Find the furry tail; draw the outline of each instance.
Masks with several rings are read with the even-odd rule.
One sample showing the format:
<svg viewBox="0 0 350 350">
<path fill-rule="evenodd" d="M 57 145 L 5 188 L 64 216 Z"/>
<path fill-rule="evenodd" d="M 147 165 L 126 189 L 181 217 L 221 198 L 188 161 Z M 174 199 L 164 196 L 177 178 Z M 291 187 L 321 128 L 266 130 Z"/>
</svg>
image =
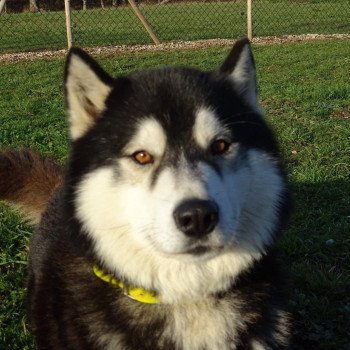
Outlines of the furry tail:
<svg viewBox="0 0 350 350">
<path fill-rule="evenodd" d="M 5 200 L 16 207 L 34 224 L 39 223 L 41 216 L 45 209 L 50 197 L 57 188 L 63 184 L 63 169 L 50 159 L 42 156 L 37 152 L 26 150 L 12 151 L 3 149 L 0 153 L 0 200 Z"/>
</svg>

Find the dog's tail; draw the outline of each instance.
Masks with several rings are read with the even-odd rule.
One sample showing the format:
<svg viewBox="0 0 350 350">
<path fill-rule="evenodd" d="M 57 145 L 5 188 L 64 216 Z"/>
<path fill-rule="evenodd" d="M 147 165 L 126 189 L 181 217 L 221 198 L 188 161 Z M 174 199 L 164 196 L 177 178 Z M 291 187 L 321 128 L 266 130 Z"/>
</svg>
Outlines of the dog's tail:
<svg viewBox="0 0 350 350">
<path fill-rule="evenodd" d="M 57 188 L 63 184 L 63 169 L 50 159 L 42 156 L 38 153 L 34 151 L 24 150 L 15 151 L 7 150 L 0 150 L 0 199 L 12 204 L 34 224 L 39 223 L 41 216 L 45 209 L 50 197 Z"/>
</svg>

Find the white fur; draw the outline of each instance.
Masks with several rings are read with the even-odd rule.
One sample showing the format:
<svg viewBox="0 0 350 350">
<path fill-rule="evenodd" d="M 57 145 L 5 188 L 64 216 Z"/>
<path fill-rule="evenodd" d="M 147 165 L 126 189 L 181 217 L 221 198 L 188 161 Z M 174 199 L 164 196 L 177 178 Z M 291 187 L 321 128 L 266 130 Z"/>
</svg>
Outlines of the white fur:
<svg viewBox="0 0 350 350">
<path fill-rule="evenodd" d="M 232 305 L 226 300 L 219 301 L 212 299 L 207 300 L 205 299 L 173 306 L 173 311 L 174 323 L 171 328 L 173 339 L 180 349 L 202 350 L 200 349 L 221 350 L 234 350 L 236 347 L 233 342 L 231 345 L 226 339 L 235 339 L 239 330 L 242 326 L 240 320 L 242 319 L 240 314 L 233 310 Z"/>
<path fill-rule="evenodd" d="M 165 133 L 162 127 L 157 120 L 151 116 L 146 118 L 145 118 L 139 122 L 138 128 L 136 133 L 132 139 L 124 148 L 124 153 L 131 155 L 136 151 L 142 150 L 147 151 L 152 155 L 158 163 L 164 152 L 167 138 Z"/>
<path fill-rule="evenodd" d="M 276 322 L 277 327 L 274 333 L 274 338 L 278 340 L 281 343 L 286 345 L 289 343 L 290 337 L 290 333 L 289 333 L 291 326 L 291 321 L 290 316 L 288 313 L 283 310 L 277 310 L 276 313 L 276 320 L 278 320 L 278 322 Z"/>
<path fill-rule="evenodd" d="M 91 115 L 91 108 L 96 113 L 100 115 L 105 107 L 105 101 L 111 89 L 111 87 L 103 82 L 82 58 L 75 54 L 72 54 L 69 63 L 66 83 L 68 107 L 70 126 L 70 137 L 74 140 L 84 135 L 95 122 L 96 116 Z"/>
<path fill-rule="evenodd" d="M 90 325 L 89 329 L 90 328 L 91 334 L 93 334 L 93 338 L 98 340 L 96 342 L 99 347 L 106 350 L 126 350 L 130 348 L 126 346 L 122 336 L 113 332 L 108 332 L 108 330 L 101 329 L 95 330 L 97 329 L 91 329 L 92 328 Z M 91 324 L 94 325 L 93 321 Z"/>
<path fill-rule="evenodd" d="M 221 124 L 216 116 L 214 111 L 208 108 L 202 107 L 197 111 L 192 133 L 194 139 L 201 148 L 205 150 L 210 146 L 211 142 L 215 141 L 216 138 L 224 136 L 228 134 L 228 130 Z"/>
<path fill-rule="evenodd" d="M 236 203 L 230 202 L 229 195 L 233 193 L 224 191 L 222 181 L 219 176 L 211 167 L 204 163 L 200 162 L 195 172 L 183 156 L 177 169 L 167 168 L 162 171 L 152 192 L 145 193 L 145 200 L 152 201 L 154 209 L 153 226 L 154 230 L 151 237 L 154 246 L 165 253 L 172 254 L 181 254 L 190 248 L 190 239 L 181 232 L 178 229 L 173 218 L 173 213 L 179 204 L 184 201 L 194 199 L 211 200 L 217 203 L 219 207 L 220 219 L 219 223 L 216 228 L 208 237 L 206 244 L 214 248 L 218 248 L 224 246 L 229 232 L 233 230 L 237 213 L 237 208 Z M 145 221 L 142 225 L 146 225 Z"/>
</svg>

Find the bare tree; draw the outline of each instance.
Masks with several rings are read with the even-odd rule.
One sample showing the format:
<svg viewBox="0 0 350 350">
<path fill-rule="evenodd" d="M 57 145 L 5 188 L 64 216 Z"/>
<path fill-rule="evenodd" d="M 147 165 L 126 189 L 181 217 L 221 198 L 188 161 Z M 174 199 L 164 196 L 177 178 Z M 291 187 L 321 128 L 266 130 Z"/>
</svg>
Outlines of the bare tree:
<svg viewBox="0 0 350 350">
<path fill-rule="evenodd" d="M 37 4 L 37 0 L 29 0 L 29 11 L 32 12 L 38 12 L 39 10 L 39 8 Z"/>
</svg>

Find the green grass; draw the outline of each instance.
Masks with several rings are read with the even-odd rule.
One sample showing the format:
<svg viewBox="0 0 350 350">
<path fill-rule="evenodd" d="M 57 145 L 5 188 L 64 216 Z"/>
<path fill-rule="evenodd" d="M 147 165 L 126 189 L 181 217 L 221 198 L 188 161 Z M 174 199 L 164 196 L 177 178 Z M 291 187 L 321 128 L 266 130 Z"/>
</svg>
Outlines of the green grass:
<svg viewBox="0 0 350 350">
<path fill-rule="evenodd" d="M 163 5 L 141 5 L 141 9 L 153 27 L 161 41 L 182 40 L 193 40 L 215 38 L 233 38 L 246 35 L 246 2 L 242 0 L 226 2 L 200 2 L 179 3 Z M 254 36 L 314 33 L 350 33 L 350 6 L 348 0 L 301 1 L 273 0 L 262 0 L 254 2 L 253 12 Z M 151 40 L 134 14 L 128 6 L 115 8 L 79 10 L 73 11 L 72 16 L 75 45 L 82 46 L 102 46 L 122 44 L 133 44 L 150 43 Z M 4 14 L 0 16 L 0 51 L 22 51 L 32 49 L 52 49 L 63 48 L 67 46 L 64 11 L 55 12 Z"/>
<path fill-rule="evenodd" d="M 295 212 L 284 237 L 280 244 L 286 255 L 285 264 L 290 267 L 291 277 L 290 301 L 295 320 L 295 332 L 296 350 L 349 350 L 350 308 L 350 145 L 350 87 L 348 71 L 349 63 L 349 41 L 301 43 L 254 47 L 262 102 L 267 112 L 267 118 L 277 132 L 294 193 L 295 201 Z M 68 142 L 64 113 L 62 89 L 63 59 L 52 59 L 17 63 L 1 63 L 0 68 L 0 147 L 18 147 L 22 144 L 36 148 L 62 162 L 67 158 Z M 2 204 L 0 213 L 0 349 L 33 349 L 33 342 L 27 330 L 24 308 L 27 248 L 32 230 L 21 221 L 17 215 Z M 102 56 L 97 58 L 109 72 L 115 75 L 153 66 L 182 63 L 209 70 L 220 64 L 229 48 L 213 47 L 208 49 L 180 51 L 130 54 L 118 56 Z"/>
</svg>

